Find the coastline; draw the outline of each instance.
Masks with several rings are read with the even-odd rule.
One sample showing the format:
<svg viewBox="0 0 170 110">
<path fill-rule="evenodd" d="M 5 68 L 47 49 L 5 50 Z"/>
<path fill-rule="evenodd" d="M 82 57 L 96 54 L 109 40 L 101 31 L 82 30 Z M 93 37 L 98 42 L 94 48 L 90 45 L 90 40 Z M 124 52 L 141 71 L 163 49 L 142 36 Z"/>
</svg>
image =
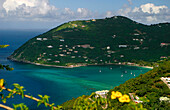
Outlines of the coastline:
<svg viewBox="0 0 170 110">
<path fill-rule="evenodd" d="M 53 67 L 60 68 L 72 68 L 85 66 L 89 66 L 96 65 L 94 66 L 101 65 L 117 65 L 132 66 L 141 67 L 146 68 L 153 69 L 153 67 L 147 66 L 140 66 L 139 64 L 131 63 L 129 61 L 129 64 L 119 63 L 114 63 L 100 64 L 80 64 L 80 63 L 76 65 L 64 66 L 60 66 L 52 65 L 44 64 L 36 63 L 28 61 L 19 60 L 21 61 L 19 61 L 9 56 L 9 57 L 6 58 L 8 59 L 15 62 L 20 62 L 24 63 L 31 64 L 39 66 Z"/>
</svg>

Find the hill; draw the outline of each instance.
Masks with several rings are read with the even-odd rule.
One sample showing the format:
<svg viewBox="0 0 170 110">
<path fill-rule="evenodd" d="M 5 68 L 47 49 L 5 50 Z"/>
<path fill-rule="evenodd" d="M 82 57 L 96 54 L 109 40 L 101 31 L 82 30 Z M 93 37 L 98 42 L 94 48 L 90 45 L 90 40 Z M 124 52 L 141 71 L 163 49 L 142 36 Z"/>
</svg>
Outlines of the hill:
<svg viewBox="0 0 170 110">
<path fill-rule="evenodd" d="M 131 20 L 128 18 L 121 16 L 114 16 L 114 17 L 102 19 L 97 19 L 77 21 L 72 21 L 63 24 L 45 33 L 35 37 L 26 42 L 26 43 L 16 50 L 15 49 L 14 53 L 8 58 L 16 61 L 20 61 L 30 63 L 43 65 L 60 66 L 70 66 L 94 64 L 106 64 L 120 62 L 130 62 L 135 60 L 138 61 L 140 60 L 153 62 L 159 60 L 161 56 L 161 58 L 167 58 L 170 54 L 169 48 L 170 42 L 169 44 L 170 38 L 170 23 L 163 23 L 152 25 L 144 25 Z"/>
</svg>

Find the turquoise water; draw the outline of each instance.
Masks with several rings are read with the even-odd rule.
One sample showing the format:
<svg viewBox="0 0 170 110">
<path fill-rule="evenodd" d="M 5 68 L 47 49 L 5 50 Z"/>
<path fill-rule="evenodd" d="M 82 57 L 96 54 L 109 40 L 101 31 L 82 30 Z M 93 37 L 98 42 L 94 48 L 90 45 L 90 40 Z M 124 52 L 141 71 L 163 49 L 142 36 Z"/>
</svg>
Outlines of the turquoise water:
<svg viewBox="0 0 170 110">
<path fill-rule="evenodd" d="M 17 31 L 17 35 L 15 35 L 16 31 L 12 31 L 11 33 L 13 36 L 10 35 L 5 33 L 4 31 L 0 31 L 0 43 L 3 44 L 3 43 L 7 43 L 11 45 L 10 47 L 4 49 L 0 49 L 0 63 L 4 64 L 8 64 L 12 67 L 14 67 L 14 71 L 9 72 L 0 70 L 0 78 L 4 78 L 7 82 L 9 88 L 12 83 L 18 83 L 23 86 L 27 89 L 26 93 L 29 93 L 36 97 L 37 97 L 37 94 L 48 95 L 51 97 L 50 100 L 51 104 L 53 102 L 57 104 L 60 104 L 64 102 L 73 98 L 74 97 L 75 98 L 84 94 L 88 95 L 95 91 L 100 90 L 107 89 L 111 89 L 123 83 L 127 80 L 133 78 L 134 78 L 150 70 L 151 69 L 135 67 L 127 66 L 112 65 L 102 66 L 93 66 L 81 67 L 70 69 L 59 68 L 47 67 L 33 65 L 15 62 L 10 61 L 5 58 L 10 55 L 12 52 L 29 39 L 38 34 L 42 32 L 40 31 Z M 8 100 L 7 102 L 10 107 L 13 103 L 15 104 L 23 102 L 30 107 L 31 110 L 37 110 L 36 105 L 37 103 L 31 100 L 27 99 L 22 99 L 19 97 L 15 97 L 16 100 L 12 99 Z M 39 109 L 45 109 L 42 105 Z"/>
</svg>

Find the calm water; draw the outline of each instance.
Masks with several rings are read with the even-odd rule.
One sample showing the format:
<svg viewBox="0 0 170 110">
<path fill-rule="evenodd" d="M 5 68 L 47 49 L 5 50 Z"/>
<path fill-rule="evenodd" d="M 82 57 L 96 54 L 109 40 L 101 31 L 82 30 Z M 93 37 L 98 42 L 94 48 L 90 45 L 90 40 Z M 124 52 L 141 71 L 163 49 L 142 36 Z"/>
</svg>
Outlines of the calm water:
<svg viewBox="0 0 170 110">
<path fill-rule="evenodd" d="M 0 49 L 0 64 L 7 64 L 14 68 L 14 71 L 4 71 L 0 70 L 0 79 L 4 78 L 7 82 L 9 89 L 13 83 L 18 83 L 26 88 L 26 93 L 29 93 L 34 96 L 38 98 L 36 94 L 48 95 L 51 97 L 50 100 L 51 104 L 53 101 L 56 105 L 62 103 L 73 98 L 75 98 L 84 94 L 88 95 L 97 90 L 110 89 L 123 83 L 127 80 L 138 76 L 150 70 L 150 69 L 136 67 L 111 65 L 107 66 L 91 66 L 68 69 L 59 68 L 45 67 L 27 64 L 14 62 L 7 60 L 6 57 L 8 56 L 16 49 L 28 40 L 36 35 L 40 34 L 45 30 L 24 30 L 20 31 L 16 30 L 11 31 L 11 30 L 6 31 L 1 29 L 0 34 L 0 44 L 8 44 L 11 46 L 4 49 Z M 7 100 L 7 105 L 12 107 L 12 104 L 17 104 L 23 102 L 32 110 L 37 110 L 36 106 L 37 102 L 35 102 L 29 99 L 22 99 L 16 96 L 15 100 L 13 99 Z M 39 109 L 45 109 L 42 105 Z"/>
</svg>

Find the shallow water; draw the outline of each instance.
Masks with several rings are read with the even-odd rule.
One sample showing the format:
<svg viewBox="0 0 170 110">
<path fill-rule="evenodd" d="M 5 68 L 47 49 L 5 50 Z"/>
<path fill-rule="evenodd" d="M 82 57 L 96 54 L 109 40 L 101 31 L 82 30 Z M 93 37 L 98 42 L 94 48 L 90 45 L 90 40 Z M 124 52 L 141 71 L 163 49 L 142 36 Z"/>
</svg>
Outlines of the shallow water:
<svg viewBox="0 0 170 110">
<path fill-rule="evenodd" d="M 146 68 L 126 66 L 113 65 L 101 66 L 90 66 L 74 68 L 70 69 L 71 68 L 62 68 L 46 67 L 14 62 L 7 60 L 6 57 L 8 56 L 16 49 L 29 39 L 40 33 L 42 33 L 42 31 L 38 30 L 40 31 L 5 31 L 0 31 L 0 44 L 10 44 L 10 47 L 4 49 L 0 49 L 0 63 L 4 64 L 8 64 L 12 67 L 14 67 L 14 71 L 6 71 L 0 70 L 0 78 L 4 78 L 7 82 L 9 88 L 14 83 L 18 83 L 26 88 L 26 93 L 29 93 L 37 98 L 37 94 L 48 95 L 51 97 L 50 100 L 51 104 L 53 101 L 56 105 L 62 103 L 75 97 L 75 98 L 84 94 L 88 95 L 95 91 L 100 90 L 107 89 L 111 89 L 123 83 L 129 79 L 134 78 L 150 70 L 150 69 Z M 11 106 L 11 104 L 15 104 L 23 102 L 33 110 L 35 109 L 38 110 L 36 107 L 37 102 L 35 102 L 29 99 L 21 99 L 20 97 L 16 97 L 14 101 L 14 99 L 7 100 L 7 105 Z M 45 109 L 42 105 L 39 109 Z"/>
</svg>

